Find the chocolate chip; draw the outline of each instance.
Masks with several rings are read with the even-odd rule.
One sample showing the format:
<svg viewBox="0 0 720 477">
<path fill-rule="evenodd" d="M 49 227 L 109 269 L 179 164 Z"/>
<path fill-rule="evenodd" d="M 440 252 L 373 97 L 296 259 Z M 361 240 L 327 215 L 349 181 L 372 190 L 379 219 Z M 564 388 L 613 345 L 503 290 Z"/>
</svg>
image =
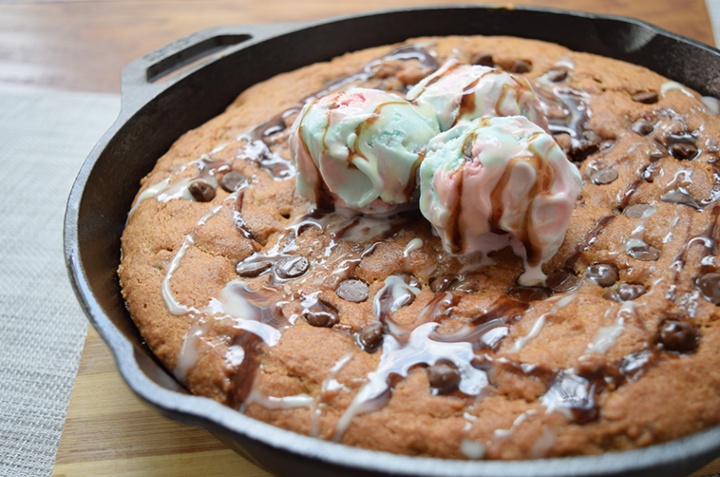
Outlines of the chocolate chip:
<svg viewBox="0 0 720 477">
<path fill-rule="evenodd" d="M 642 295 L 646 292 L 646 288 L 640 284 L 633 284 L 623 283 L 615 290 L 606 292 L 603 296 L 605 298 L 620 302 L 631 301 Z"/>
<path fill-rule="evenodd" d="M 307 309 L 303 311 L 302 315 L 311 326 L 318 327 L 331 327 L 338 323 L 339 319 L 337 309 L 325 301 L 318 299 L 317 302 Z"/>
<path fill-rule="evenodd" d="M 480 53 L 472 56 L 470 60 L 470 64 L 490 67 L 494 67 L 495 63 L 491 54 Z"/>
<path fill-rule="evenodd" d="M 375 351 L 383 342 L 383 328 L 381 322 L 375 322 L 363 328 L 358 334 L 357 337 L 358 342 L 364 351 L 369 352 Z"/>
<path fill-rule="evenodd" d="M 437 362 L 437 363 L 427 368 L 427 375 L 430 386 L 438 390 L 439 393 L 447 393 L 455 390 L 461 381 L 461 375 L 458 369 L 451 363 Z"/>
<path fill-rule="evenodd" d="M 615 147 L 616 141 L 612 139 L 603 139 L 599 144 L 599 149 L 602 151 L 608 151 Z"/>
<path fill-rule="evenodd" d="M 630 218 L 636 219 L 641 218 L 646 211 L 652 207 L 651 205 L 647 204 L 636 204 L 626 208 L 623 212 L 623 216 L 624 215 Z"/>
<path fill-rule="evenodd" d="M 531 70 L 531 66 L 529 62 L 525 60 L 519 59 L 514 62 L 510 68 L 510 72 L 515 73 L 526 73 Z"/>
<path fill-rule="evenodd" d="M 664 350 L 674 352 L 685 353 L 694 351 L 697 347 L 698 343 L 698 334 L 695 328 L 687 322 L 676 319 L 668 319 L 660 324 L 658 331 L 658 342 Z"/>
<path fill-rule="evenodd" d="M 515 299 L 523 302 L 527 302 L 541 300 L 548 298 L 550 295 L 550 290 L 543 287 L 533 287 L 518 286 L 511 288 L 508 292 L 509 296 Z"/>
<path fill-rule="evenodd" d="M 575 162 L 581 162 L 591 155 L 595 153 L 599 150 L 599 146 L 602 141 L 602 137 L 595 132 L 590 130 L 586 130 L 582 132 L 582 136 L 578 138 L 577 143 L 573 145 L 569 153 L 571 160 Z"/>
<path fill-rule="evenodd" d="M 192 196 L 199 202 L 208 202 L 214 199 L 216 194 L 215 188 L 213 187 L 207 182 L 203 180 L 193 180 L 189 185 L 188 189 Z"/>
<path fill-rule="evenodd" d="M 604 185 L 609 184 L 615 181 L 619 176 L 618 172 L 614 169 L 610 168 L 602 169 L 593 172 L 590 177 L 593 183 L 597 185 Z"/>
<path fill-rule="evenodd" d="M 664 157 L 665 157 L 666 153 L 663 150 L 659 149 L 654 149 L 648 152 L 648 157 L 651 162 L 655 162 Z"/>
<path fill-rule="evenodd" d="M 642 92 L 636 93 L 631 96 L 633 101 L 645 104 L 654 104 L 659 100 L 659 96 L 657 92 L 653 91 Z"/>
<path fill-rule="evenodd" d="M 273 270 L 278 277 L 282 279 L 289 279 L 296 278 L 306 273 L 309 267 L 309 260 L 302 256 L 288 256 L 282 258 L 273 265 Z"/>
<path fill-rule="evenodd" d="M 222 176 L 220 183 L 221 187 L 226 191 L 231 193 L 235 192 L 243 187 L 248 183 L 248 178 L 241 173 L 236 171 L 230 171 Z"/>
<path fill-rule="evenodd" d="M 547 277 L 546 284 L 553 292 L 560 293 L 572 291 L 580 286 L 580 280 L 572 273 L 566 270 L 556 270 Z"/>
<path fill-rule="evenodd" d="M 698 149 L 694 144 L 685 142 L 680 142 L 670 145 L 668 148 L 668 150 L 672 156 L 679 160 L 690 160 L 695 158 L 698 153 Z"/>
<path fill-rule="evenodd" d="M 259 276 L 262 273 L 272 267 L 272 262 L 265 260 L 261 261 L 242 261 L 237 265 L 236 270 L 238 276 L 243 277 L 251 278 Z"/>
<path fill-rule="evenodd" d="M 705 299 L 716 305 L 720 305 L 720 273 L 708 273 L 698 278 L 697 282 L 697 286 Z"/>
<path fill-rule="evenodd" d="M 339 297 L 347 301 L 358 303 L 365 301 L 368 297 L 368 285 L 361 281 L 356 279 L 348 279 L 341 282 L 336 289 L 336 292 Z"/>
<path fill-rule="evenodd" d="M 631 130 L 636 133 L 643 136 L 649 135 L 653 132 L 654 128 L 653 124 L 646 120 L 641 119 L 634 122 L 631 127 Z"/>
<path fill-rule="evenodd" d="M 568 76 L 568 71 L 565 69 L 555 69 L 546 73 L 545 78 L 548 81 L 557 83 L 565 80 Z"/>
<path fill-rule="evenodd" d="M 457 282 L 458 277 L 454 275 L 445 275 L 433 278 L 430 282 L 430 287 L 433 292 L 438 293 L 444 292 L 450 289 L 453 284 Z"/>
<path fill-rule="evenodd" d="M 638 241 L 627 248 L 627 253 L 632 257 L 638 260 L 645 261 L 655 261 L 659 259 L 661 255 L 661 251 L 657 248 L 653 247 L 646 243 L 641 241 Z"/>
<path fill-rule="evenodd" d="M 619 273 L 617 267 L 611 264 L 599 263 L 600 264 L 595 264 L 588 267 L 585 275 L 588 280 L 602 287 L 609 287 L 616 283 L 619 278 Z"/>
</svg>

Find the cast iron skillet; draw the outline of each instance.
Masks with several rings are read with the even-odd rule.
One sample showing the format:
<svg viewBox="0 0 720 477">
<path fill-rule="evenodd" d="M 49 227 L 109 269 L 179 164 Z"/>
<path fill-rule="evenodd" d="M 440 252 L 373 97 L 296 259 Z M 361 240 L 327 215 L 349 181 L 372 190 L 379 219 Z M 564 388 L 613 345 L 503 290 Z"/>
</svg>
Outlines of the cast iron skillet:
<svg viewBox="0 0 720 477">
<path fill-rule="evenodd" d="M 352 448 L 295 434 L 255 420 L 205 398 L 192 396 L 161 367 L 144 346 L 124 306 L 115 272 L 119 263 L 120 236 L 139 183 L 176 138 L 220 113 L 244 89 L 273 75 L 357 49 L 397 42 L 415 36 L 461 34 L 511 35 L 556 42 L 575 50 L 590 52 L 643 65 L 710 96 L 720 97 L 720 51 L 639 21 L 625 18 L 545 9 L 455 6 L 451 7 L 385 11 L 305 24 L 278 24 L 218 27 L 190 35 L 129 64 L 122 73 L 122 107 L 118 118 L 94 148 L 81 169 L 69 197 L 65 221 L 65 257 L 74 289 L 89 319 L 115 355 L 119 371 L 133 391 L 168 417 L 207 428 L 237 452 L 277 475 L 314 475 L 377 476 L 381 475 L 517 477 L 544 476 L 681 476 L 696 470 L 720 454 L 720 426 L 668 443 L 633 451 L 596 456 L 512 462 L 458 461 L 410 457 Z"/>
</svg>

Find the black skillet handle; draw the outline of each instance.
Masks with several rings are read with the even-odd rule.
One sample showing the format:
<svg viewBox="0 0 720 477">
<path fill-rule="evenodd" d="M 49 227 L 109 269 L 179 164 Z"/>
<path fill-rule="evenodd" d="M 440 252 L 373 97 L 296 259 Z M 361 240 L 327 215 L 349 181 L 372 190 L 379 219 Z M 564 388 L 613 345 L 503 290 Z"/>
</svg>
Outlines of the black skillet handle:
<svg viewBox="0 0 720 477">
<path fill-rule="evenodd" d="M 260 42 L 280 32 L 293 28 L 297 28 L 299 24 L 265 24 L 261 25 L 232 25 L 215 27 L 200 31 L 179 39 L 129 63 L 122 71 L 121 79 L 122 105 L 123 113 L 132 114 L 149 101 L 196 71 L 232 52 L 249 44 Z"/>
</svg>

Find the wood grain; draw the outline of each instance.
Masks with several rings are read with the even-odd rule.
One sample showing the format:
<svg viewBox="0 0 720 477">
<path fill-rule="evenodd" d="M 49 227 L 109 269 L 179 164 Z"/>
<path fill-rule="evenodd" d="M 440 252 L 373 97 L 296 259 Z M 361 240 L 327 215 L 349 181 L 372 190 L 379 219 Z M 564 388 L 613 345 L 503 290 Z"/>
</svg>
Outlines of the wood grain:
<svg viewBox="0 0 720 477">
<path fill-rule="evenodd" d="M 129 390 L 117 372 L 110 352 L 94 330 L 90 328 L 87 338 L 79 370 L 57 456 L 53 477 L 115 476 L 122 477 L 142 476 L 147 477 L 269 477 L 269 474 L 225 447 L 209 432 L 172 421 L 162 416 L 139 399 Z M 696 477 L 720 473 L 720 458 L 691 476 Z"/>
<path fill-rule="evenodd" d="M 188 426 L 167 419 L 135 396 L 120 378 L 111 354 L 95 331 L 89 329 L 56 460 L 53 477 L 106 476 L 136 476 L 159 477 L 198 476 L 233 477 L 266 477 L 270 475 L 227 448 L 208 432 L 202 429 Z"/>
<path fill-rule="evenodd" d="M 202 2 L 175 0 L 72 0 L 66 1 L 0 3 L 0 90 L 59 90 L 119 92 L 119 71 L 130 61 L 178 38 L 208 27 L 226 24 L 244 24 L 311 20 L 362 11 L 418 5 L 470 3 L 438 0 L 366 0 L 362 2 L 267 0 L 211 0 Z M 269 476 L 265 472 L 226 448 L 208 432 L 166 419 L 135 397 L 117 373 L 112 356 L 92 328 L 88 335 L 57 456 L 53 475 L 57 477 L 96 476 L 145 476 L 149 477 L 204 476 Z M 513 3 L 517 5 L 536 5 L 636 17 L 710 45 L 713 38 L 704 0 L 525 0 Z M 720 474 L 720 459 L 694 475 Z"/>
<path fill-rule="evenodd" d="M 361 2 L 332 2 L 324 0 L 307 0 L 299 3 L 288 0 L 245 0 L 240 2 L 223 0 L 193 1 L 170 0 L 145 2 L 124 0 L 108 1 L 80 1 L 0 5 L 0 89 L 57 89 L 83 91 L 119 92 L 119 72 L 128 62 L 178 38 L 208 27 L 226 24 L 243 24 L 310 20 L 363 11 L 419 5 L 485 3 L 479 2 L 436 0 L 365 0 Z M 513 3 L 519 5 L 539 5 L 599 13 L 624 15 L 640 18 L 672 31 L 706 43 L 712 43 L 713 36 L 704 0 L 521 0 Z"/>
</svg>

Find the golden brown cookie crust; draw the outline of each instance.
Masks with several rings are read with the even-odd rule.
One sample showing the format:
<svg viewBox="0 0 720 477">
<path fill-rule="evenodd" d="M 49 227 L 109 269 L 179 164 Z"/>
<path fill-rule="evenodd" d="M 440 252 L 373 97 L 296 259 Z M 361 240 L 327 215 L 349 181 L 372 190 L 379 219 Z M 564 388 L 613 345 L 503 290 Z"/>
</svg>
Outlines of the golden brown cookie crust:
<svg viewBox="0 0 720 477">
<path fill-rule="evenodd" d="M 239 409 L 256 418 L 293 431 L 363 447 L 405 454 L 457 458 L 515 459 L 588 454 L 645 446 L 685 435 L 720 423 L 720 327 L 717 306 L 720 290 L 717 262 L 720 122 L 698 94 L 641 67 L 536 41 L 505 37 L 446 37 L 409 40 L 416 59 L 395 59 L 397 44 L 360 51 L 272 78 L 243 92 L 225 113 L 179 138 L 144 180 L 122 238 L 121 288 L 130 313 L 151 350 L 190 390 Z M 400 92 L 432 71 L 427 54 L 440 64 L 450 56 L 466 62 L 489 62 L 527 77 L 544 100 L 557 140 L 580 169 L 584 183 L 563 246 L 545 268 L 549 287 L 529 290 L 515 285 L 523 263 L 507 250 L 493 255 L 493 264 L 468 269 L 465 259 L 447 255 L 420 213 L 408 213 L 384 222 L 317 213 L 297 194 L 286 143 L 288 127 L 304 99 L 327 89 L 327 84 L 372 68 L 354 84 Z M 420 359 L 404 373 L 388 373 L 386 391 L 372 399 L 367 412 L 349 412 L 370 375 L 380 367 L 384 350 L 377 335 L 403 343 L 414 330 L 436 321 L 435 338 L 448 341 L 452 335 L 475 353 L 471 368 L 486 375 L 487 383 L 476 396 L 436 383 L 453 374 Z M 216 194 L 207 202 L 194 199 L 187 186 L 199 178 L 207 181 Z M 396 309 L 381 299 L 392 275 L 406 303 Z M 369 296 L 359 303 L 344 298 L 336 290 L 341 282 L 352 279 L 362 283 L 350 291 Z M 233 193 L 220 184 L 230 170 L 243 174 L 249 183 Z M 246 135 L 269 120 L 278 127 L 265 137 Z M 263 270 L 257 273 L 236 268 L 244 263 Z M 263 156 L 253 142 L 270 145 Z"/>
</svg>

